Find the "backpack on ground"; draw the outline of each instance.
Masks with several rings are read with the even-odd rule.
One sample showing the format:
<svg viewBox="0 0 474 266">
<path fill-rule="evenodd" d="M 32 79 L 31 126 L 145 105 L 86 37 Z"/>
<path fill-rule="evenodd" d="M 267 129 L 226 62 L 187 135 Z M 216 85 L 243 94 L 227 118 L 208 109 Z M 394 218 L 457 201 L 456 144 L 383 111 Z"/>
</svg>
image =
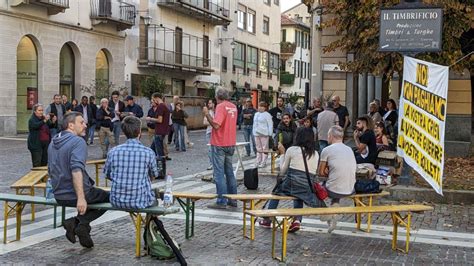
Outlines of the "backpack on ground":
<svg viewBox="0 0 474 266">
<path fill-rule="evenodd" d="M 246 169 L 244 172 L 244 185 L 247 189 L 252 190 L 256 190 L 258 187 L 258 168 L 252 168 L 250 169 Z"/>
<path fill-rule="evenodd" d="M 357 194 L 377 193 L 379 193 L 383 190 L 380 189 L 380 183 L 377 181 L 373 179 L 360 179 L 356 181 L 354 188 Z"/>
<path fill-rule="evenodd" d="M 176 257 L 178 261 L 181 265 L 187 265 L 187 263 L 181 252 L 181 250 L 178 244 L 175 240 L 171 238 L 164 228 L 163 223 L 155 216 L 147 215 L 145 229 L 143 236 L 144 237 L 145 247 L 147 251 L 147 254 L 160 260 L 166 260 L 171 259 Z"/>
</svg>

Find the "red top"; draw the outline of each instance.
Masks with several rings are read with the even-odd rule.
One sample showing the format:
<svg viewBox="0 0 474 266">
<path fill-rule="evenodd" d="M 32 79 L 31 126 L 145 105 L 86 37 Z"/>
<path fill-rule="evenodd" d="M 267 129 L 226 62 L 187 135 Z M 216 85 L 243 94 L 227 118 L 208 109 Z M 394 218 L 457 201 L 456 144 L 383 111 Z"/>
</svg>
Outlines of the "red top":
<svg viewBox="0 0 474 266">
<path fill-rule="evenodd" d="M 226 147 L 229 146 L 235 146 L 236 142 L 236 128 L 238 112 L 236 106 L 232 103 L 228 101 L 225 101 L 217 105 L 215 112 L 215 116 L 213 120 L 216 123 L 220 126 L 217 130 L 213 128 L 212 130 L 210 144 L 214 146 Z"/>
<path fill-rule="evenodd" d="M 162 116 L 162 123 L 156 123 L 155 126 L 155 134 L 158 135 L 167 135 L 169 132 L 169 126 L 170 112 L 168 108 L 165 103 L 160 103 L 157 107 L 155 114 L 157 119 L 160 116 Z"/>
</svg>

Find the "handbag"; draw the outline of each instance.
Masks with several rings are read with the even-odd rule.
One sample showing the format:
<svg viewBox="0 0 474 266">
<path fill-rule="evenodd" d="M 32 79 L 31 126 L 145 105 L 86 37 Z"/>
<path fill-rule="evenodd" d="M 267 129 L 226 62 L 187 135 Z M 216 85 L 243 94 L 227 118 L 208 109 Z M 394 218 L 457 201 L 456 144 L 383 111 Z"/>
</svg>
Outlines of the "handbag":
<svg viewBox="0 0 474 266">
<path fill-rule="evenodd" d="M 256 190 L 258 187 L 258 168 L 253 168 L 251 169 L 246 169 L 244 172 L 244 185 L 247 189 L 252 190 Z"/>
<path fill-rule="evenodd" d="M 304 154 L 303 148 L 301 148 L 305 169 L 306 174 L 308 183 L 311 189 L 311 190 L 319 200 L 323 201 L 327 199 L 328 197 L 328 193 L 326 188 L 318 182 L 312 182 L 310 177 L 306 158 Z"/>
</svg>

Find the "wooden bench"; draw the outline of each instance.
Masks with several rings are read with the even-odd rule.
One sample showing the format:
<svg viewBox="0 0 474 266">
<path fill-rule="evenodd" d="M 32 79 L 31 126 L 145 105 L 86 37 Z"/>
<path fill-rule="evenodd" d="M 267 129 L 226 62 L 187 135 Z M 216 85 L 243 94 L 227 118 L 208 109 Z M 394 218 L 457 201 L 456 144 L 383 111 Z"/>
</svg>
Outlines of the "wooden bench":
<svg viewBox="0 0 474 266">
<path fill-rule="evenodd" d="M 251 216 L 250 219 L 250 225 L 251 229 L 250 232 L 250 236 L 251 237 L 247 236 L 246 230 L 247 226 L 246 213 L 247 210 L 254 210 L 261 207 L 259 205 L 263 204 L 263 202 L 270 200 L 293 200 L 297 198 L 290 196 L 283 196 L 271 194 L 227 194 L 223 196 L 229 199 L 242 201 L 243 205 L 243 236 L 254 240 L 255 234 L 255 218 Z M 353 200 L 355 206 L 361 206 L 368 207 L 372 206 L 374 202 L 374 198 L 386 196 L 390 195 L 390 192 L 383 191 L 379 193 L 361 194 L 355 194 L 347 197 Z M 357 229 L 361 231 L 361 217 L 362 213 L 356 214 Z M 367 221 L 367 227 L 366 231 L 370 233 L 371 218 L 371 214 L 367 213 L 368 218 Z"/>
<path fill-rule="evenodd" d="M 48 175 L 47 169 L 45 170 L 31 171 L 22 177 L 10 186 L 10 188 L 15 189 L 17 195 L 26 195 L 35 196 L 35 185 L 42 182 L 46 182 Z M 31 204 L 31 220 L 34 221 L 35 219 L 35 208 L 34 204 Z"/>
<path fill-rule="evenodd" d="M 185 214 L 185 238 L 188 239 L 194 236 L 195 214 L 195 202 L 199 200 L 207 199 L 208 200 L 217 198 L 217 194 L 205 193 L 181 192 L 177 191 L 173 191 L 173 195 L 176 199 L 181 207 Z M 110 191 L 110 187 L 98 187 L 101 189 L 108 191 Z M 164 192 L 162 189 L 160 192 Z"/>
<path fill-rule="evenodd" d="M 270 154 L 271 160 L 271 174 L 274 174 L 276 169 L 275 162 L 276 164 L 276 159 L 279 155 L 278 151 L 268 150 L 264 150 L 263 153 L 268 154 Z"/>
<path fill-rule="evenodd" d="M 376 206 L 366 207 L 362 206 L 352 207 L 311 208 L 291 209 L 256 210 L 247 210 L 246 213 L 251 216 L 268 218 L 272 219 L 272 258 L 282 261 L 286 261 L 287 237 L 289 225 L 293 220 L 295 216 L 325 215 L 348 214 L 377 213 L 391 213 L 393 225 L 392 238 L 392 249 L 408 253 L 409 247 L 410 230 L 411 224 L 411 217 L 412 213 L 427 211 L 432 211 L 434 207 L 422 205 L 395 205 L 393 206 Z M 406 242 L 404 250 L 397 247 L 398 225 L 406 227 Z M 279 259 L 275 254 L 275 246 L 276 232 L 277 228 L 281 228 L 282 232 L 282 245 L 281 256 Z M 407 213 L 402 217 L 401 212 Z M 276 217 L 284 217 L 280 220 Z"/>
<path fill-rule="evenodd" d="M 24 195 L 19 195 L 3 193 L 0 193 L 0 201 L 5 201 L 4 218 L 4 228 L 3 237 L 4 235 L 3 243 L 12 242 L 7 240 L 7 235 L 8 217 L 15 215 L 16 219 L 16 239 L 12 241 L 19 241 L 21 237 L 21 217 L 25 204 L 39 204 L 57 207 L 58 205 L 55 200 L 47 200 L 43 197 Z M 143 213 L 155 215 L 165 215 L 179 212 L 179 208 L 175 207 L 166 208 L 158 206 L 135 210 L 131 209 L 122 209 L 113 207 L 110 203 L 100 203 L 96 204 L 88 204 L 88 209 L 110 210 L 119 211 L 124 211 L 129 213 L 132 219 L 136 232 L 136 243 L 135 252 L 137 257 L 139 257 L 141 252 L 141 236 L 142 218 L 140 214 Z M 63 214 L 65 214 L 65 207 L 61 206 L 63 209 Z"/>
<path fill-rule="evenodd" d="M 89 165 L 95 165 L 95 169 L 96 177 L 95 182 L 96 180 L 96 186 L 99 186 L 99 182 L 100 172 L 99 174 L 100 166 L 101 166 L 105 164 L 106 159 L 97 159 L 95 160 L 90 160 L 86 161 L 86 164 Z M 45 166 L 41 166 L 39 167 L 35 167 L 30 170 L 34 171 L 47 171 L 49 167 Z M 107 178 L 105 181 L 105 186 L 107 186 Z"/>
</svg>

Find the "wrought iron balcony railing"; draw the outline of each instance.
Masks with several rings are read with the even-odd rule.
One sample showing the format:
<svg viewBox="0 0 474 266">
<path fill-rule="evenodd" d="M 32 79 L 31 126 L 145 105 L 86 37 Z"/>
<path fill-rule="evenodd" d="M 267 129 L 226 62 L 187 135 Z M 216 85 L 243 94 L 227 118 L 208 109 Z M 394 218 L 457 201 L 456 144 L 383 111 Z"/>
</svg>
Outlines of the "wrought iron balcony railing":
<svg viewBox="0 0 474 266">
<path fill-rule="evenodd" d="M 40 6 L 47 8 L 48 12 L 48 15 L 54 15 L 58 13 L 63 12 L 67 9 L 69 8 L 69 0 L 17 0 L 12 0 L 14 1 L 10 1 L 10 5 L 13 6 L 17 6 L 23 4 L 32 4 Z"/>
<path fill-rule="evenodd" d="M 230 15 L 229 7 L 226 8 L 223 2 L 226 1 L 227 5 L 229 4 L 228 0 L 158 0 L 157 2 L 159 6 L 167 7 L 172 8 L 177 11 L 191 17 L 205 21 L 211 23 L 215 25 L 227 25 L 231 22 Z"/>
<path fill-rule="evenodd" d="M 119 31 L 131 28 L 135 24 L 136 10 L 134 5 L 116 0 L 91 0 L 91 17 L 94 21 L 93 24 L 97 24 L 105 22 L 108 23 L 114 23 Z"/>
<path fill-rule="evenodd" d="M 171 70 L 208 74 L 213 71 L 211 68 L 211 61 L 209 57 L 211 53 L 210 49 L 211 45 L 209 40 L 188 34 L 178 30 L 171 29 L 156 25 L 150 25 L 148 28 L 148 38 L 146 47 L 140 46 L 140 52 L 139 67 L 159 67 Z"/>
</svg>

